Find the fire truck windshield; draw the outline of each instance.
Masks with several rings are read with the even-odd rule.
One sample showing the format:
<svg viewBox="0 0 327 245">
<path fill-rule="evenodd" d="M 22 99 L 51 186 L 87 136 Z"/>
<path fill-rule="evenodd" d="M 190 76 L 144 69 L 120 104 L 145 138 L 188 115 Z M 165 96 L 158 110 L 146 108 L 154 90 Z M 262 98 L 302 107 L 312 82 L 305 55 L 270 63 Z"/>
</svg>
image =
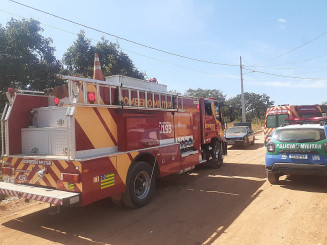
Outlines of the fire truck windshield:
<svg viewBox="0 0 327 245">
<path fill-rule="evenodd" d="M 275 114 L 273 115 L 269 115 L 267 116 L 266 127 L 269 128 L 276 128 L 280 126 L 284 123 L 285 119 L 289 118 L 289 114 Z"/>
</svg>

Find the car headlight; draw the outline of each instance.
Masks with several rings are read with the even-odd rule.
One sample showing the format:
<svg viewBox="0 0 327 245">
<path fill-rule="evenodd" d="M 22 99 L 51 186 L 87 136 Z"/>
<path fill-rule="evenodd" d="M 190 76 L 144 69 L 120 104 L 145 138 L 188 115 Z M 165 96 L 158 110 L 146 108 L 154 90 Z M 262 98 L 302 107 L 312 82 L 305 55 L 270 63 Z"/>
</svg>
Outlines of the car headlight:
<svg viewBox="0 0 327 245">
<path fill-rule="evenodd" d="M 273 142 L 269 142 L 267 145 L 267 151 L 270 152 L 274 152 L 275 150 L 275 144 Z"/>
</svg>

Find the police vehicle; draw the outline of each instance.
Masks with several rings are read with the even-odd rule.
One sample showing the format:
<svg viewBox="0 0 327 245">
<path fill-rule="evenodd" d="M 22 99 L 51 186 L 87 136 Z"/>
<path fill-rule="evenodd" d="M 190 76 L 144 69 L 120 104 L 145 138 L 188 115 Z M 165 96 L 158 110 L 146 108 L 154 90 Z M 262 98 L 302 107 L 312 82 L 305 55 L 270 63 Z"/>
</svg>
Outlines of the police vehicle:
<svg viewBox="0 0 327 245">
<path fill-rule="evenodd" d="M 326 137 L 327 129 L 327 117 L 322 118 L 300 119 L 290 120 L 286 120 L 286 124 L 281 127 L 277 128 L 267 145 L 267 149 L 265 161 L 268 181 L 272 184 L 278 184 L 280 175 L 327 175 L 327 141 Z"/>
</svg>

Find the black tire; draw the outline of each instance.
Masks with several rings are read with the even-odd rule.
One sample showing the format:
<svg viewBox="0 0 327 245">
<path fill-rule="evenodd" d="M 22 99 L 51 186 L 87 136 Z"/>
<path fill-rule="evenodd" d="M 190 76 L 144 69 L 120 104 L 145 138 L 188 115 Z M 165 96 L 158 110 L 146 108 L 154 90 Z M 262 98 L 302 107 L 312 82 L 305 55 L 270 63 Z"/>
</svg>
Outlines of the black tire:
<svg viewBox="0 0 327 245">
<path fill-rule="evenodd" d="M 126 192 L 122 193 L 122 201 L 124 205 L 130 208 L 138 208 L 142 207 L 146 205 L 150 202 L 155 190 L 155 175 L 153 171 L 151 180 L 152 167 L 148 163 L 142 162 L 136 162 L 131 168 L 128 173 L 126 184 Z"/>
<path fill-rule="evenodd" d="M 210 168 L 217 169 L 221 167 L 223 163 L 222 145 L 223 144 L 221 144 L 217 142 L 213 142 L 212 145 L 212 150 L 210 151 L 210 155 L 212 158 L 211 160 L 207 161 L 207 164 Z"/>
<path fill-rule="evenodd" d="M 267 176 L 268 180 L 271 184 L 275 185 L 279 183 L 279 174 L 271 172 L 272 171 L 267 171 Z"/>
<path fill-rule="evenodd" d="M 255 136 L 253 136 L 253 142 L 252 140 L 251 145 L 254 145 L 255 141 Z"/>
</svg>

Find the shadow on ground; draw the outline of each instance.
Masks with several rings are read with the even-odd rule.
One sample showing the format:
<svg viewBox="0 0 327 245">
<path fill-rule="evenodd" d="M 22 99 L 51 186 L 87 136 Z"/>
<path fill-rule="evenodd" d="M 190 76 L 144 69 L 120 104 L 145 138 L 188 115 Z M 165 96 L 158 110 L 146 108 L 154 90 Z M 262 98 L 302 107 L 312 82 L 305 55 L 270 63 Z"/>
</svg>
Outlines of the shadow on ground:
<svg viewBox="0 0 327 245">
<path fill-rule="evenodd" d="M 308 176 L 302 175 L 304 176 L 298 175 L 300 176 L 292 176 L 292 178 L 288 179 L 287 178 L 280 180 L 280 183 L 281 187 L 288 189 L 300 191 L 310 192 L 321 193 L 327 193 L 327 180 L 326 176 Z"/>
<path fill-rule="evenodd" d="M 1 225 L 9 228 L 36 236 L 52 242 L 68 244 L 112 244 L 116 245 L 131 244 L 209 244 L 220 236 L 260 193 L 260 188 L 265 182 L 264 166 L 251 164 L 237 164 L 225 163 L 221 169 L 214 170 L 205 168 L 181 175 L 171 175 L 160 180 L 157 184 L 157 194 L 149 205 L 140 209 L 133 210 L 113 205 L 109 199 L 103 200 L 85 207 L 75 208 L 65 208 L 61 215 L 51 216 L 47 214 L 48 210 L 42 210 L 7 222 Z M 24 242 L 16 239 L 17 243 Z"/>
<path fill-rule="evenodd" d="M 264 143 L 261 143 L 257 142 L 259 143 L 255 143 L 252 145 L 231 145 L 229 148 L 229 150 L 255 150 L 263 147 L 264 145 Z"/>
</svg>

